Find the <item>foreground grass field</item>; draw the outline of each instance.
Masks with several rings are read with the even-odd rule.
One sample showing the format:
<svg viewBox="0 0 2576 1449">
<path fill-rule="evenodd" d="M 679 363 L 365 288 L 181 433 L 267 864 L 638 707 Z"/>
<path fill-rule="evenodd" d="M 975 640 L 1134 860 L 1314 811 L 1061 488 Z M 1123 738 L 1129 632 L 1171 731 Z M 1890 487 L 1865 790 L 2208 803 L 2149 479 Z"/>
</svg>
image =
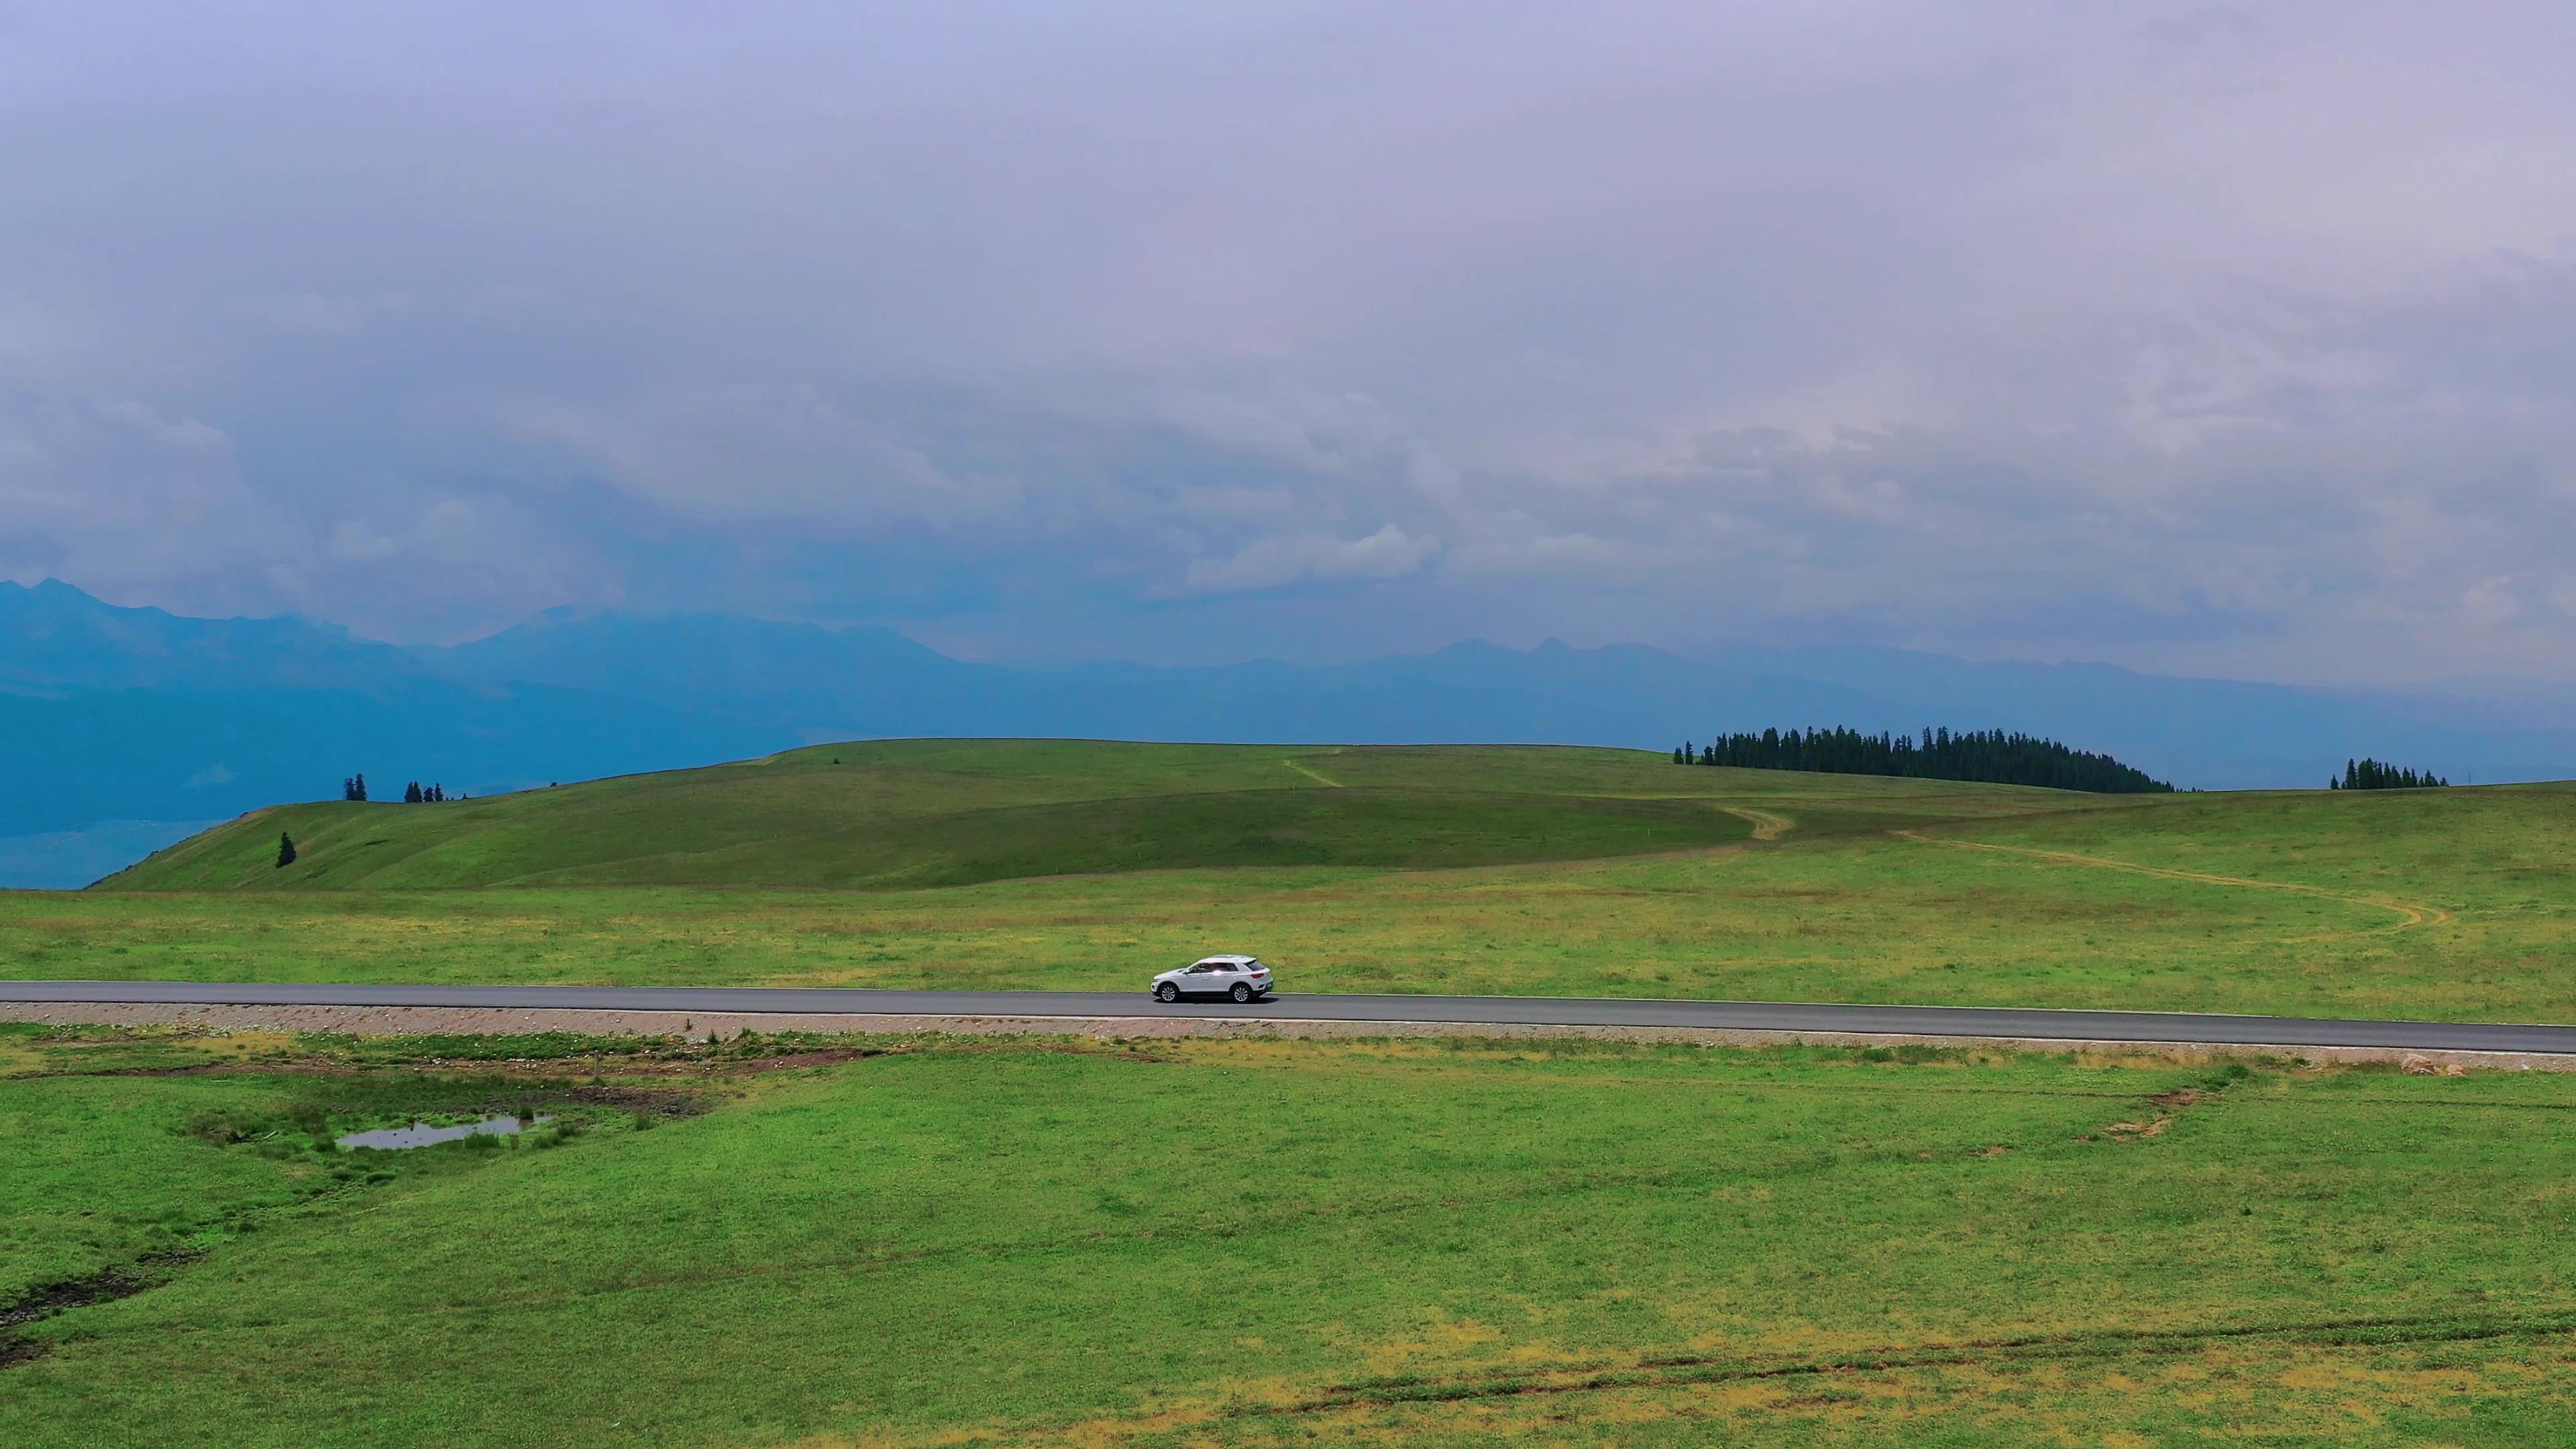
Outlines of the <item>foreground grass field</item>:
<svg viewBox="0 0 2576 1449">
<path fill-rule="evenodd" d="M 870 1043 L 621 1049 L 564 1040 L 412 1043 L 94 1037 L 0 1035 L 0 1306 L 105 1268 L 160 1286 L 0 1330 L 0 1441 L 13 1445 L 1288 1444 L 1322 1442 L 1739 1444 L 2562 1443 L 2576 1435 L 2576 1193 L 2576 1082 L 2562 1077 L 2191 1067 L 1935 1053 L 1739 1052 L 1588 1045 Z M 588 1126 L 554 1148 L 443 1148 L 361 1161 L 309 1147 L 315 1133 L 528 1100 Z"/>
<path fill-rule="evenodd" d="M 777 763 L 611 782 L 461 806 L 296 806 L 197 838 L 94 892 L 0 894 L 0 974 L 29 977 L 1135 988 L 1153 971 L 1211 949 L 1253 949 L 1275 963 L 1287 991 L 1483 992 L 2042 1005 L 2452 1019 L 2576 1020 L 2576 791 L 2566 787 L 2111 797 L 1912 781 L 1685 768 L 1627 751 L 1284 749 L 920 742 L 803 752 Z M 939 886 L 794 887 L 785 879 L 875 860 L 876 810 L 943 878 L 995 873 L 961 841 L 1005 841 L 989 812 L 1026 825 L 1028 805 L 970 801 L 1087 791 L 1052 833 L 1019 837 L 1021 855 L 1104 867 Z M 1165 841 L 1157 868 L 1108 870 L 1095 806 L 1118 818 L 1196 819 L 1225 827 Z M 1433 829 L 1382 829 L 1387 805 L 1333 815 L 1357 786 L 1316 780 L 1377 781 Z M 424 889 L 473 858 L 546 884 Z M 741 841 L 694 855 L 662 849 L 693 811 Z M 566 872 L 699 877 L 699 884 L 562 885 Z M 297 867 L 274 868 L 275 820 L 307 820 Z M 143 889 L 139 886 L 240 879 L 257 888 Z M 1280 832 L 1289 817 L 1332 824 L 1324 836 Z M 1331 857 L 1323 864 L 1247 864 L 1300 851 Z M 547 856 L 546 822 L 560 815 L 565 845 Z M 384 885 L 328 889 L 335 870 Z"/>
</svg>

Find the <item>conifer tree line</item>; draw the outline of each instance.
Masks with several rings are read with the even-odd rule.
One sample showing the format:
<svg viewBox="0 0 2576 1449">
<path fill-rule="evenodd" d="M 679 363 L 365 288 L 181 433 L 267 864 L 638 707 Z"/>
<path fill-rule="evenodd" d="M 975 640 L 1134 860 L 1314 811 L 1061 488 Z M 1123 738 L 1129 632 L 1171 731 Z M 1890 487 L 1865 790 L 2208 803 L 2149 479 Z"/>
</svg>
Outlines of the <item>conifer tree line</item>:
<svg viewBox="0 0 2576 1449">
<path fill-rule="evenodd" d="M 439 784 L 424 785 L 416 781 L 406 783 L 403 799 L 405 803 L 442 803 L 450 798 Z M 343 780 L 343 801 L 363 802 L 368 799 L 366 779 L 362 772 Z"/>
<path fill-rule="evenodd" d="M 2448 786 L 2448 779 L 2410 769 L 2402 769 L 2371 758 L 2364 758 L 2357 761 L 2348 759 L 2344 773 L 2339 779 L 2330 777 L 2329 788 L 2351 790 L 2409 789 Z"/>
<path fill-rule="evenodd" d="M 2169 793 L 2175 788 L 2105 754 L 2079 751 L 2053 740 L 2000 730 L 1953 732 L 1945 728 L 1923 730 L 1921 737 L 1865 733 L 1846 727 L 1729 733 L 1704 746 L 1688 742 L 1673 752 L 1674 763 L 2027 785 L 2101 793 Z"/>
</svg>

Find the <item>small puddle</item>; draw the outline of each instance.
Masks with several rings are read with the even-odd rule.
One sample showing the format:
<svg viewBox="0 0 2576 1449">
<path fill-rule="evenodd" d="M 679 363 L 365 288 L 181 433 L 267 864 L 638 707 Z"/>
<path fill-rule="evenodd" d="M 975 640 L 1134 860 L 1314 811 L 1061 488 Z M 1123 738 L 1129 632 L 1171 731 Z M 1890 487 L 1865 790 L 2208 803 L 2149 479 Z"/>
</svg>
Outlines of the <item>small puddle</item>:
<svg viewBox="0 0 2576 1449">
<path fill-rule="evenodd" d="M 444 1126 L 416 1122 L 409 1127 L 381 1129 L 349 1134 L 337 1139 L 337 1145 L 345 1149 L 405 1150 L 482 1135 L 510 1135 L 519 1133 L 527 1126 L 550 1122 L 554 1117 L 540 1114 L 524 1125 L 516 1115 L 493 1116 L 476 1122 Z"/>
</svg>

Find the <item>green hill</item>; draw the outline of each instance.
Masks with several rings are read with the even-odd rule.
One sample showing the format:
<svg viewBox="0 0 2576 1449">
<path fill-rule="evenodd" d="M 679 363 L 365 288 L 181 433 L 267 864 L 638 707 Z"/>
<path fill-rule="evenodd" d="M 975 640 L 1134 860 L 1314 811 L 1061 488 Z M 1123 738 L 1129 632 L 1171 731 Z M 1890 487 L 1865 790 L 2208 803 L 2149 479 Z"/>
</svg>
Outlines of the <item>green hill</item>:
<svg viewBox="0 0 2576 1449">
<path fill-rule="evenodd" d="M 0 974 L 32 978 L 1123 988 L 1206 949 L 1252 949 L 1292 973 L 1290 989 L 1879 1001 L 2541 1020 L 2576 1020 L 2575 786 L 2105 796 L 1916 780 L 1677 766 L 1658 753 L 1540 748 L 1253 748 L 1005 741 L 831 745 L 726 767 L 606 780 L 468 803 L 278 806 L 189 840 L 84 894 L 0 891 Z M 280 829 L 300 843 L 294 866 L 273 866 Z"/>
<path fill-rule="evenodd" d="M 828 745 L 712 768 L 622 777 L 480 800 L 425 804 L 327 802 L 270 807 L 191 838 L 101 883 L 107 890 L 475 887 L 618 884 L 908 888 L 1026 877 L 1200 867 L 1308 865 L 1417 869 L 1635 855 L 1772 837 L 1791 826 L 1773 806 L 1791 806 L 1800 838 L 2106 804 L 2097 797 L 1989 786 L 1674 767 L 1662 753 L 1545 747 L 1242 747 L 1059 741 L 920 740 Z M 295 864 L 274 865 L 281 831 L 297 841 Z"/>
</svg>

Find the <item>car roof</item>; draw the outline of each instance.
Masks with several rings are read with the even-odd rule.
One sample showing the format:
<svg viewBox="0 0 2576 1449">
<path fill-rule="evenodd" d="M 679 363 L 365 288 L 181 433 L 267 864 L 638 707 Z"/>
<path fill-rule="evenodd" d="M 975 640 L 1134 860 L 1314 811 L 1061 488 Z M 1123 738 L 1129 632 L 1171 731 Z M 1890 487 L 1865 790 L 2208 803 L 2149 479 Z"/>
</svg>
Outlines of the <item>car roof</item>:
<svg viewBox="0 0 2576 1449">
<path fill-rule="evenodd" d="M 1225 961 L 1236 962 L 1250 962 L 1258 959 L 1250 955 L 1227 953 L 1222 953 L 1200 957 L 1196 964 Z"/>
</svg>

